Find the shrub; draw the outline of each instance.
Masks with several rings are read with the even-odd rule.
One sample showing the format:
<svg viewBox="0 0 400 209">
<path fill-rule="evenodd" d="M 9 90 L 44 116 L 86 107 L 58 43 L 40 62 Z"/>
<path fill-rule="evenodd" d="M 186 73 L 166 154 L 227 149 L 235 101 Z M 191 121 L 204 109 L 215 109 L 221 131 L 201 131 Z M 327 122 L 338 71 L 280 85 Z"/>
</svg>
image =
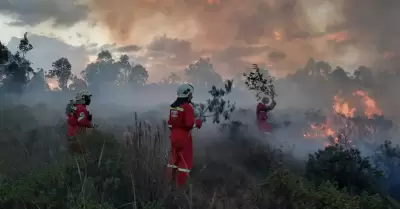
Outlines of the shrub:
<svg viewBox="0 0 400 209">
<path fill-rule="evenodd" d="M 347 188 L 350 193 L 355 194 L 359 194 L 364 191 L 371 192 L 377 192 L 377 185 L 378 181 L 381 176 L 381 171 L 373 167 L 368 158 L 362 157 L 359 150 L 352 148 L 346 149 L 339 145 L 327 146 L 324 150 L 320 150 L 310 155 L 306 165 L 306 175 L 309 179 L 314 181 L 318 185 L 319 185 L 326 181 L 336 182 L 339 188 Z"/>
</svg>

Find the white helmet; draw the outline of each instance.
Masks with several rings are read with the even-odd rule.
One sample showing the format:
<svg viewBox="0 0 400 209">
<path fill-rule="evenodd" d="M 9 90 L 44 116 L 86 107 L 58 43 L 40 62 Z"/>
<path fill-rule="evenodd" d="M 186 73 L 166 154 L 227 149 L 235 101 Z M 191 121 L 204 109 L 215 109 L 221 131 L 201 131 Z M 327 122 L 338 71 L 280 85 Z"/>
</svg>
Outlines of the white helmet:
<svg viewBox="0 0 400 209">
<path fill-rule="evenodd" d="M 268 107 L 273 103 L 273 100 L 271 96 L 267 95 L 264 95 L 266 96 L 262 98 L 262 101 L 264 104 L 265 105 Z"/>
<path fill-rule="evenodd" d="M 177 90 L 177 94 L 178 98 L 187 98 L 191 92 L 192 94 L 194 90 L 194 89 L 192 85 L 188 84 L 183 84 L 179 86 Z"/>
<path fill-rule="evenodd" d="M 83 90 L 79 92 L 76 94 L 75 100 L 77 100 L 77 101 L 85 98 L 86 97 L 91 97 L 92 95 L 89 91 L 85 90 Z"/>
</svg>

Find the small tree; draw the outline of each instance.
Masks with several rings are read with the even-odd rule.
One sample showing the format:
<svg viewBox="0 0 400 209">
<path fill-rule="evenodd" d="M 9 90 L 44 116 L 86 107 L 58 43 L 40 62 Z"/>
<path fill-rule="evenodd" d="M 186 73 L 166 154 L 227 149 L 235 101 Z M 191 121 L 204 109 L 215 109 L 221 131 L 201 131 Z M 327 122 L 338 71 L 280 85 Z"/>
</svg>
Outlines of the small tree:
<svg viewBox="0 0 400 209">
<path fill-rule="evenodd" d="M 273 84 L 274 79 L 272 76 L 268 75 L 264 75 L 256 64 L 253 64 L 253 71 L 246 73 L 242 74 L 245 76 L 245 83 L 249 90 L 254 91 L 255 91 L 256 97 L 258 101 L 262 100 L 263 97 L 268 96 L 273 99 L 277 95 Z"/>
<path fill-rule="evenodd" d="M 197 117 L 201 118 L 202 121 L 205 122 L 207 117 L 212 117 L 214 123 L 221 123 L 221 116 L 225 120 L 230 120 L 230 115 L 235 109 L 235 103 L 232 103 L 228 100 L 227 102 L 224 98 L 227 94 L 231 93 L 232 89 L 233 80 L 226 80 L 225 83 L 224 88 L 217 88 L 214 84 L 208 92 L 211 96 L 211 98 L 207 100 L 206 104 L 202 103 L 196 104 L 194 105 Z"/>
<path fill-rule="evenodd" d="M 27 33 L 25 33 L 23 39 L 22 38 L 18 47 L 20 54 L 21 52 L 24 58 L 26 54 L 33 49 L 33 47 L 30 43 L 27 37 Z"/>
</svg>

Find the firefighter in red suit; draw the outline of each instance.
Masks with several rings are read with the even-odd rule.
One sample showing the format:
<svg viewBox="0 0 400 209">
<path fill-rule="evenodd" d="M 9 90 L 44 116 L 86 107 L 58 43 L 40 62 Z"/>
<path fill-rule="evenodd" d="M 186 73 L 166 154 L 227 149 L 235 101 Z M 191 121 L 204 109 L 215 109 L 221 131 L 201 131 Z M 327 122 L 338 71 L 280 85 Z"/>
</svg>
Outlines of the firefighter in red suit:
<svg viewBox="0 0 400 209">
<path fill-rule="evenodd" d="M 84 133 L 87 128 L 93 128 L 92 120 L 92 116 L 87 109 L 87 106 L 90 104 L 92 95 L 87 91 L 81 91 L 76 95 L 75 100 L 71 100 L 70 104 L 67 107 L 66 113 L 68 117 L 67 122 L 68 126 L 68 130 L 67 134 L 69 143 L 69 149 L 70 153 L 84 153 L 86 149 L 77 137 L 79 134 Z"/>
<path fill-rule="evenodd" d="M 178 87 L 177 94 L 178 97 L 174 103 L 170 107 L 170 111 L 168 125 L 171 131 L 170 135 L 171 147 L 170 159 L 167 166 L 168 174 L 176 184 L 179 187 L 185 185 L 193 165 L 193 149 L 191 131 L 194 128 L 201 128 L 202 124 L 200 119 L 195 119 L 195 114 L 191 102 L 193 96 L 192 94 L 194 90 L 193 86 L 189 84 L 183 84 Z"/>
<path fill-rule="evenodd" d="M 268 123 L 267 121 L 268 117 L 268 112 L 272 110 L 273 110 L 276 105 L 276 103 L 272 98 L 268 97 L 264 97 L 261 102 L 257 105 L 256 113 L 257 117 L 257 124 L 260 131 L 270 133 L 271 131 L 271 127 Z"/>
</svg>

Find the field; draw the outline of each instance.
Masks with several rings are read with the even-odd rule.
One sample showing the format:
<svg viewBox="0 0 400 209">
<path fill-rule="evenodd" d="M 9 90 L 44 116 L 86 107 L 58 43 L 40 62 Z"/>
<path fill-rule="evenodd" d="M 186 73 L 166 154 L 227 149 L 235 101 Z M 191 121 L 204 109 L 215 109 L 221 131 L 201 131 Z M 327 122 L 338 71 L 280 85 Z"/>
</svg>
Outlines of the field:
<svg viewBox="0 0 400 209">
<path fill-rule="evenodd" d="M 169 143 L 168 130 L 162 120 L 157 125 L 141 121 L 133 112 L 128 130 L 134 137 L 124 137 L 125 127 L 120 125 L 104 125 L 100 130 L 92 130 L 80 139 L 88 147 L 89 153 L 79 156 L 70 156 L 67 151 L 67 141 L 65 137 L 65 123 L 62 119 L 57 123 L 41 125 L 32 121 L 43 121 L 34 113 L 40 110 L 51 111 L 49 108 L 38 105 L 33 107 L 21 106 L 12 106 L 4 107 L 1 113 L 2 118 L 0 155 L 1 165 L 0 208 L 139 208 L 151 209 L 202 208 L 228 209 L 237 208 L 249 209 L 260 208 L 338 208 L 343 209 L 352 208 L 377 209 L 395 208 L 394 200 L 384 193 L 373 168 L 368 166 L 354 150 L 349 151 L 335 146 L 330 146 L 312 156 L 305 162 L 292 156 L 289 152 L 284 152 L 275 146 L 269 145 L 268 139 L 260 140 L 245 134 L 231 135 L 226 131 L 214 136 L 209 134 L 206 143 L 201 141 L 205 136 L 200 134 L 201 130 L 195 133 L 195 167 L 191 175 L 190 182 L 185 189 L 176 189 L 166 180 L 165 169 Z M 342 176 L 348 177 L 350 181 L 343 185 Z"/>
</svg>

